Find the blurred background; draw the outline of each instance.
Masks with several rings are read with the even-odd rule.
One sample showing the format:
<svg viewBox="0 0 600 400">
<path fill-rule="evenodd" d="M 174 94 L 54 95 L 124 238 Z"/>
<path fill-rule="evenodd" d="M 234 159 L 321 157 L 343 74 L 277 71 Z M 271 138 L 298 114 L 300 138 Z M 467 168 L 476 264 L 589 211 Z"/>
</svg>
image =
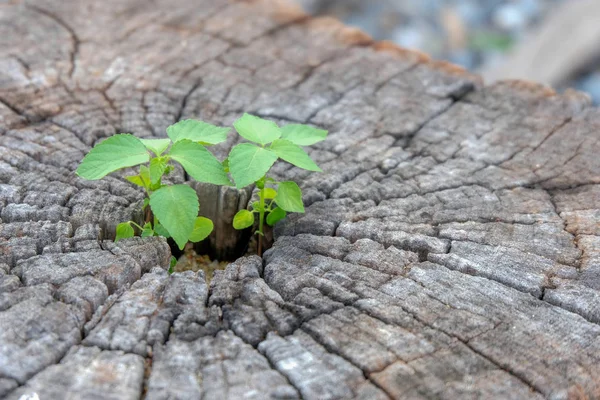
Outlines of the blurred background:
<svg viewBox="0 0 600 400">
<path fill-rule="evenodd" d="M 446 60 L 482 74 L 487 84 L 499 79 L 516 78 L 532 80 L 550 85 L 560 91 L 570 87 L 590 93 L 596 105 L 600 103 L 600 0 L 296 0 L 310 15 L 331 16 L 365 31 L 376 40 L 390 40 L 401 46 L 422 51 L 435 59 Z"/>
</svg>

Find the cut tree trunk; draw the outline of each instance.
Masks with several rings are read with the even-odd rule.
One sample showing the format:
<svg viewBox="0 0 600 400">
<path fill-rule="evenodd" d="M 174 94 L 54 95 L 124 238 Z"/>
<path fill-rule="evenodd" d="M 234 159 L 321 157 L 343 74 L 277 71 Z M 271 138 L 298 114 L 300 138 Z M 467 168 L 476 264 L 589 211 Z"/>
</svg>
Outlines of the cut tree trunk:
<svg viewBox="0 0 600 400">
<path fill-rule="evenodd" d="M 587 97 L 570 91 L 562 96 L 529 82 L 501 82 L 485 88 L 477 77 L 450 65 L 429 61 L 425 56 L 372 41 L 362 33 L 330 19 L 310 19 L 283 1 L 239 1 L 211 0 L 103 1 L 15 0 L 0 7 L 0 398 L 15 399 L 36 393 L 42 400 L 71 398 L 156 399 L 266 399 L 509 398 L 600 399 L 600 110 L 590 107 Z M 297 180 L 303 186 L 306 214 L 290 216 L 275 228 L 275 245 L 262 257 L 241 258 L 216 275 L 208 288 L 201 272 L 166 274 L 171 250 L 161 238 L 100 241 L 102 228 L 133 217 L 144 195 L 117 174 L 90 183 L 72 173 L 93 144 L 120 131 L 144 137 L 165 137 L 165 127 L 182 118 L 196 118 L 228 126 L 245 111 L 285 123 L 309 123 L 330 130 L 328 139 L 308 150 L 325 172 L 313 175 L 282 164 L 275 167 L 276 178 Z M 234 136 L 215 150 L 221 160 L 234 142 Z M 180 172 L 172 179 L 184 182 Z"/>
<path fill-rule="evenodd" d="M 247 208 L 252 192 L 251 186 L 239 190 L 234 187 L 220 186 L 207 183 L 194 182 L 192 186 L 196 189 L 201 207 L 200 214 L 212 220 L 214 224 L 214 228 L 208 239 L 196 244 L 194 248 L 198 254 L 206 254 L 215 259 L 225 261 L 235 260 L 246 253 L 252 233 L 250 229 L 240 231 L 233 228 L 233 218 L 238 211 Z"/>
</svg>

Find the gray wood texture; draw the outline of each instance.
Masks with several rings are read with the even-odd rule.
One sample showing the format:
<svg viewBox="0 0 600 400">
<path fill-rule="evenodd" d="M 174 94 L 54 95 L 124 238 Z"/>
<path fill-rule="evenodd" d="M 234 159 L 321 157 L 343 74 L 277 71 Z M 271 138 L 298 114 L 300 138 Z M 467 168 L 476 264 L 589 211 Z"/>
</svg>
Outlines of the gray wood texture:
<svg viewBox="0 0 600 400">
<path fill-rule="evenodd" d="M 362 33 L 330 19 L 310 19 L 284 1 L 98 1 L 18 0 L 0 4 L 0 397 L 13 400 L 36 392 L 40 399 L 390 399 L 600 399 L 600 110 L 590 107 L 587 97 L 571 91 L 562 95 L 528 82 L 503 82 L 483 87 L 478 77 L 450 65 L 429 61 L 426 56 L 372 41 Z M 181 118 L 200 118 L 216 124 L 230 124 L 245 111 L 284 122 L 310 123 L 330 130 L 329 139 L 308 150 L 326 172 L 312 175 L 283 164 L 275 166 L 276 177 L 297 179 L 304 189 L 307 214 L 290 216 L 275 228 L 275 245 L 262 257 L 241 258 L 216 275 L 207 288 L 203 273 L 166 274 L 170 249 L 162 238 L 136 238 L 115 244 L 98 239 L 119 221 L 135 217 L 143 195 L 118 173 L 95 183 L 78 179 L 73 172 L 91 145 L 117 132 L 132 132 L 141 137 L 165 137 L 165 127 Z M 222 158 L 235 138 L 214 150 Z M 172 179 L 183 182 L 181 171 Z"/>
</svg>

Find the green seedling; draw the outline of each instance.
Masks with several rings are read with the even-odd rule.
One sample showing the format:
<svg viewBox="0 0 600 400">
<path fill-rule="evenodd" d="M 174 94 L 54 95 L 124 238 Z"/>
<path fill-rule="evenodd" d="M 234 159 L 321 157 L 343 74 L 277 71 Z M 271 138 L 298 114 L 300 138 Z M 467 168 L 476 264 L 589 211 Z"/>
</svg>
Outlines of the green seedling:
<svg viewBox="0 0 600 400">
<path fill-rule="evenodd" d="M 304 208 L 301 189 L 295 182 L 291 181 L 278 182 L 267 176 L 270 169 L 277 160 L 281 159 L 305 170 L 320 172 L 321 170 L 301 146 L 308 146 L 324 140 L 329 132 L 300 124 L 291 124 L 280 127 L 273 122 L 249 114 L 245 114 L 233 124 L 238 133 L 244 138 L 253 143 L 242 143 L 233 147 L 225 164 L 238 188 L 242 188 L 250 184 L 254 183 L 258 189 L 258 195 L 259 201 L 252 203 L 251 210 L 241 210 L 234 216 L 233 225 L 235 229 L 244 229 L 254 225 L 256 215 L 258 215 L 258 255 L 262 256 L 262 239 L 264 235 L 264 222 L 271 226 L 291 212 L 304 213 Z"/>
<path fill-rule="evenodd" d="M 230 128 L 219 127 L 195 120 L 183 120 L 167 128 L 168 139 L 140 139 L 130 134 L 118 134 L 104 140 L 93 148 L 83 159 L 76 172 L 78 176 L 90 180 L 98 180 L 115 171 L 139 165 L 139 174 L 125 177 L 129 182 L 144 189 L 146 194 L 142 207 L 145 217 L 143 227 L 133 221 L 122 222 L 117 226 L 115 241 L 134 236 L 135 232 L 134 227 L 138 229 L 142 237 L 157 236 L 172 237 L 179 248 L 183 249 L 187 242 L 197 242 L 206 239 L 213 229 L 213 222 L 209 219 L 198 216 L 199 204 L 197 193 L 189 186 L 183 184 L 167 185 L 161 180 L 174 169 L 173 162 L 179 163 L 189 176 L 198 181 L 221 185 L 232 185 L 223 166 L 205 147 L 225 141 Z"/>
</svg>

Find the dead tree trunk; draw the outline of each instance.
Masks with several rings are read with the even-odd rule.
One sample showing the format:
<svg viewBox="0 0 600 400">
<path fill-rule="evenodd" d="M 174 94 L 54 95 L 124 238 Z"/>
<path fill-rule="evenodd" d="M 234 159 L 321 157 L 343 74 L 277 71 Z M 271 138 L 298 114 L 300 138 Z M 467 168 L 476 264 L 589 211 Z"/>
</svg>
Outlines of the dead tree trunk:
<svg viewBox="0 0 600 400">
<path fill-rule="evenodd" d="M 310 19 L 282 1 L 158 0 L 150 6 L 132 0 L 100 2 L 94 1 L 22 0 L 0 5 L 0 397 L 11 399 L 36 392 L 41 400 L 66 398 L 237 399 L 254 393 L 254 398 L 356 399 L 419 398 L 600 398 L 600 114 L 583 95 L 571 92 L 561 95 L 527 82 L 504 82 L 486 87 L 471 73 L 386 44 L 373 43 L 363 34 L 329 19 Z M 326 172 L 308 175 L 280 164 L 278 177 L 297 179 L 305 190 L 306 214 L 291 216 L 276 227 L 274 246 L 262 257 L 241 258 L 216 275 L 208 289 L 201 273 L 166 274 L 170 253 L 165 240 L 137 238 L 117 243 L 99 241 L 100 228 L 132 217 L 143 194 L 117 174 L 95 183 L 78 179 L 72 172 L 92 144 L 117 132 L 131 132 L 141 137 L 165 137 L 165 128 L 180 118 L 198 118 L 227 126 L 244 111 L 286 122 L 311 123 L 331 131 L 328 139 L 310 151 Z M 215 148 L 220 158 L 235 143 Z"/>
</svg>

